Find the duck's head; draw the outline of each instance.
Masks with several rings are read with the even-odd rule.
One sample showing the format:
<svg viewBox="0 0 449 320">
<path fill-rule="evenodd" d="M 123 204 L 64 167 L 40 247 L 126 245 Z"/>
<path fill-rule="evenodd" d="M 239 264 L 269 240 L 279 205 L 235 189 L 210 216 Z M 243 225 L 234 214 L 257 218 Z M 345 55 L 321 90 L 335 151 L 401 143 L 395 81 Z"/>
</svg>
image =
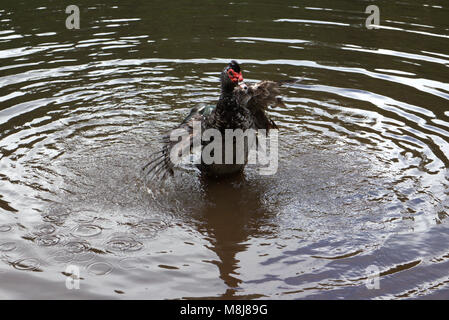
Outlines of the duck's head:
<svg viewBox="0 0 449 320">
<path fill-rule="evenodd" d="M 222 91 L 227 92 L 232 92 L 235 86 L 243 84 L 243 78 L 240 66 L 237 61 L 233 60 L 223 69 L 223 70 L 221 74 L 221 81 Z"/>
</svg>

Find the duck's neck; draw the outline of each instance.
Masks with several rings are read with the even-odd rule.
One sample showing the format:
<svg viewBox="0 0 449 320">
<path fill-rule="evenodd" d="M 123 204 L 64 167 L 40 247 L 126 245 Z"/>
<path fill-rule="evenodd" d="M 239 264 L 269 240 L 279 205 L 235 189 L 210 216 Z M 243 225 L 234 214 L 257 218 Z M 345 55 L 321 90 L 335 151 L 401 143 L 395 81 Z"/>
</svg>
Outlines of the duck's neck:
<svg viewBox="0 0 449 320">
<path fill-rule="evenodd" d="M 234 87 L 222 87 L 221 94 L 217 105 L 217 109 L 221 112 L 223 112 L 230 111 L 236 107 L 236 105 L 233 92 Z"/>
</svg>

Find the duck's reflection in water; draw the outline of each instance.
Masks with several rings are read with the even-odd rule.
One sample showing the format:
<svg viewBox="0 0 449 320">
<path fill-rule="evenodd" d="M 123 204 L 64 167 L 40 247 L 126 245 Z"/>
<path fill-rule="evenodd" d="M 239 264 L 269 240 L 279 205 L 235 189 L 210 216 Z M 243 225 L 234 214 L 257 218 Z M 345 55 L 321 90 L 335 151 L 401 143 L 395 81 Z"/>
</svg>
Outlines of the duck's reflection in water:
<svg viewBox="0 0 449 320">
<path fill-rule="evenodd" d="M 216 263 L 219 269 L 220 277 L 229 288 L 222 296 L 222 298 L 229 298 L 235 295 L 238 291 L 239 286 L 242 281 L 239 277 L 239 260 L 237 255 L 247 249 L 249 239 L 259 237 L 268 237 L 275 232 L 275 226 L 270 226 L 270 219 L 273 215 L 268 207 L 264 205 L 263 197 L 266 186 L 260 181 L 246 178 L 244 174 L 218 180 L 202 179 L 202 185 L 204 190 L 205 202 L 200 215 L 200 231 L 206 234 L 211 244 L 210 249 L 216 253 L 219 259 Z"/>
</svg>

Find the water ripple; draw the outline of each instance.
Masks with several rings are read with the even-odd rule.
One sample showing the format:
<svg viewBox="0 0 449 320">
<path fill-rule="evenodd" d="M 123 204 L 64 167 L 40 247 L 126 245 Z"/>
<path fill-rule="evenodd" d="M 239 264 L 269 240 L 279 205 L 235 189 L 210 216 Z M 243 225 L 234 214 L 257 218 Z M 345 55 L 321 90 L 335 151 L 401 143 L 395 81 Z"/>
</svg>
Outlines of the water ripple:
<svg viewBox="0 0 449 320">
<path fill-rule="evenodd" d="M 112 272 L 114 268 L 113 267 L 111 264 L 104 262 L 94 262 L 87 266 L 87 269 L 88 273 L 95 275 L 101 276 L 106 275 Z"/>
<path fill-rule="evenodd" d="M 83 224 L 74 228 L 73 233 L 71 233 L 75 236 L 82 237 L 93 237 L 98 235 L 101 234 L 102 230 L 99 226 L 94 225 L 90 224 Z"/>
<path fill-rule="evenodd" d="M 23 271 L 42 271 L 40 268 L 41 264 L 38 259 L 30 258 L 25 258 L 12 262 L 11 264 L 15 269 Z"/>
<path fill-rule="evenodd" d="M 143 243 L 142 243 L 138 241 L 133 237 L 128 235 L 117 235 L 119 236 L 114 236 L 106 242 L 105 246 L 106 246 L 107 250 L 109 250 L 113 252 L 132 252 L 140 250 L 143 248 Z"/>
<path fill-rule="evenodd" d="M 412 298 L 428 294 L 444 295 L 448 273 L 447 242 L 449 169 L 448 54 L 444 49 L 448 35 L 446 7 L 422 2 L 402 2 L 390 7 L 378 30 L 365 29 L 364 1 L 354 4 L 331 2 L 319 6 L 311 0 L 299 4 L 224 3 L 218 15 L 214 4 L 176 4 L 176 23 L 171 25 L 165 16 L 151 14 L 162 10 L 152 2 L 142 3 L 137 11 L 126 5 L 97 4 L 86 9 L 97 16 L 77 31 L 64 32 L 60 19 L 48 19 L 49 12 L 65 13 L 51 1 L 43 0 L 37 9 L 19 1 L 0 11 L 0 89 L 0 234 L 0 253 L 2 261 L 18 270 L 41 271 L 41 264 L 49 260 L 48 271 L 35 274 L 42 282 L 41 292 L 52 291 L 53 278 L 70 263 L 86 269 L 87 277 L 107 275 L 109 281 L 90 282 L 80 294 L 84 297 L 99 288 L 114 298 L 118 292 L 134 298 L 145 289 L 149 298 L 177 298 L 194 295 L 213 298 L 258 297 L 321 298 L 354 297 L 354 289 L 367 298 Z M 164 183 L 146 181 L 139 168 L 160 145 L 158 137 L 179 123 L 193 106 L 215 104 L 220 95 L 219 72 L 233 58 L 241 63 L 245 81 L 303 79 L 295 85 L 287 85 L 280 90 L 286 105 L 267 109 L 279 128 L 279 168 L 275 176 L 262 177 L 250 166 L 239 179 L 214 184 L 183 173 Z M 375 265 L 390 284 L 378 290 L 362 291 L 368 266 Z M 29 298 L 37 282 L 21 283 L 2 282 L 0 296 L 8 297 L 25 288 L 16 296 Z M 30 30 L 23 21 L 36 21 Z"/>
<path fill-rule="evenodd" d="M 7 252 L 15 250 L 17 247 L 15 243 L 13 242 L 7 242 L 0 244 L 0 252 Z"/>
<path fill-rule="evenodd" d="M 75 253 L 78 254 L 83 253 L 89 250 L 90 250 L 91 246 L 88 241 L 80 240 L 79 241 L 73 240 L 74 241 L 70 241 L 67 243 L 65 245 L 66 250 L 71 253 Z"/>
</svg>

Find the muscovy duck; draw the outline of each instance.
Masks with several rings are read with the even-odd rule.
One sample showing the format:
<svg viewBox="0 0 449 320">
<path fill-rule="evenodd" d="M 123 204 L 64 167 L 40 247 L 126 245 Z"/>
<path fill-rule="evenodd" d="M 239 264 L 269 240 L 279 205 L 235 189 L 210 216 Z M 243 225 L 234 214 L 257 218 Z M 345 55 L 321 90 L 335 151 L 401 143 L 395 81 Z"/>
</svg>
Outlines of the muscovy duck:
<svg viewBox="0 0 449 320">
<path fill-rule="evenodd" d="M 169 158 L 176 144 L 178 149 L 174 152 L 192 151 L 195 136 L 208 129 L 215 129 L 225 135 L 225 129 L 240 129 L 244 131 L 248 129 L 265 129 L 267 134 L 270 129 L 277 128 L 273 120 L 269 118 L 265 112 L 268 106 L 284 105 L 281 98 L 276 96 L 280 93 L 279 88 L 282 84 L 295 82 L 298 80 L 272 81 L 262 81 L 253 85 L 244 84 L 240 64 L 233 59 L 223 70 L 220 75 L 221 87 L 221 94 L 216 106 L 205 106 L 193 108 L 181 124 L 172 130 L 163 139 L 164 146 L 161 150 L 153 154 L 150 160 L 142 169 L 153 178 L 165 179 L 168 175 L 173 175 L 176 164 Z M 219 177 L 234 174 L 242 171 L 247 163 L 248 148 L 252 146 L 245 145 L 245 158 L 243 163 L 236 161 L 232 163 L 215 163 L 207 164 L 203 161 L 197 164 L 197 168 L 205 175 L 211 177 Z M 183 143 L 178 141 L 171 141 L 170 136 L 175 130 L 182 131 L 187 136 Z M 201 130 L 194 130 L 196 120 L 200 124 Z M 201 141 L 201 137 L 199 137 L 203 149 L 209 142 Z M 225 159 L 225 149 L 223 145 L 222 155 Z"/>
</svg>

